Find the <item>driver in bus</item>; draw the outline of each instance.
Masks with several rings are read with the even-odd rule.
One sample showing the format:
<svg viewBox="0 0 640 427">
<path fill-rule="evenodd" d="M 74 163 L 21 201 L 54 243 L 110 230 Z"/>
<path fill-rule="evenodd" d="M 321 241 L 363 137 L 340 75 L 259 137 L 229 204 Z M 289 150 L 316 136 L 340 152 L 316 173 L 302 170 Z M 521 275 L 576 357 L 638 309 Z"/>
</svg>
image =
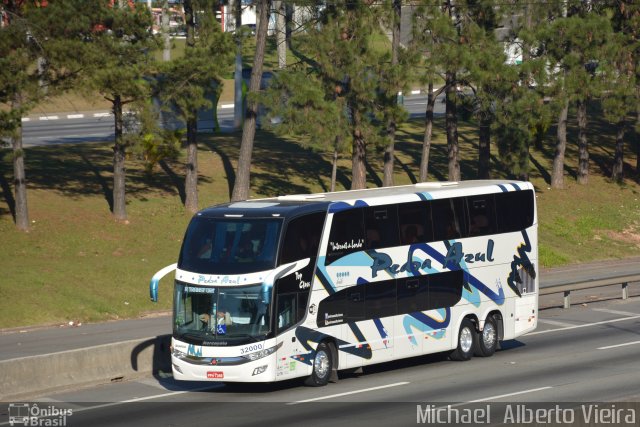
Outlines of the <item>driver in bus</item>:
<svg viewBox="0 0 640 427">
<path fill-rule="evenodd" d="M 226 311 L 222 310 L 217 310 L 217 320 L 216 325 L 223 325 L 228 326 L 233 324 L 230 313 Z M 199 316 L 199 319 L 203 322 L 209 325 L 212 316 L 208 313 L 204 313 Z"/>
</svg>

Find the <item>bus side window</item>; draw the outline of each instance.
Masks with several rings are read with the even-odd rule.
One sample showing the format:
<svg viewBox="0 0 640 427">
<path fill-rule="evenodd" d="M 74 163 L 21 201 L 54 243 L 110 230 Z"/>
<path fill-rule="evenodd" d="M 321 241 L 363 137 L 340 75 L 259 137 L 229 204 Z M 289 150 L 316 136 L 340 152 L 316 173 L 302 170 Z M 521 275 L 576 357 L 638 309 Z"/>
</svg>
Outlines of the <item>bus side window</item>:
<svg viewBox="0 0 640 427">
<path fill-rule="evenodd" d="M 397 298 L 396 293 L 396 279 L 377 282 L 370 282 L 365 285 L 365 319 L 372 319 L 397 315 L 396 302 Z"/>
<path fill-rule="evenodd" d="M 470 196 L 466 198 L 467 204 L 467 209 L 469 221 L 469 237 L 486 235 L 496 233 L 496 221 L 494 199 L 492 194 L 477 196 Z"/>
<path fill-rule="evenodd" d="M 468 234 L 466 218 L 464 206 L 464 198 L 453 198 L 449 199 L 443 199 L 431 201 L 434 234 L 434 240 L 451 240 L 466 237 Z"/>
<path fill-rule="evenodd" d="M 344 256 L 354 252 L 365 250 L 365 236 L 363 224 L 363 209 L 359 208 L 355 208 L 334 213 L 327 249 L 326 247 L 326 265 Z"/>
<path fill-rule="evenodd" d="M 365 208 L 366 249 L 372 249 L 396 246 L 399 244 L 397 219 L 397 205 L 387 205 L 385 206 L 376 206 Z"/>
<path fill-rule="evenodd" d="M 397 278 L 397 314 L 405 314 L 424 310 L 428 309 L 428 281 L 427 276 L 421 276 L 417 277 Z"/>
<path fill-rule="evenodd" d="M 317 256 L 322 230 L 327 213 L 319 212 L 293 219 L 287 227 L 281 251 L 279 265 L 284 264 L 303 259 Z"/>
<path fill-rule="evenodd" d="M 452 307 L 458 303 L 462 296 L 463 283 L 464 279 L 464 274 L 462 270 L 456 270 L 432 274 L 428 275 L 428 310 L 441 308 Z"/>
<path fill-rule="evenodd" d="M 495 194 L 496 211 L 498 226 L 498 232 L 501 233 L 519 231 L 529 227 L 533 224 L 534 210 L 534 192 L 530 190 L 519 191 Z"/>
<path fill-rule="evenodd" d="M 430 206 L 428 202 L 415 202 L 413 203 L 400 204 L 398 207 L 398 217 L 400 232 L 400 245 L 407 245 L 420 242 L 423 243 L 433 241 L 433 235 Z"/>
<path fill-rule="evenodd" d="M 282 331 L 287 329 L 298 321 L 297 316 L 298 311 L 296 307 L 297 303 L 296 293 L 278 294 L 277 311 L 277 318 L 276 316 L 278 331 Z"/>
</svg>

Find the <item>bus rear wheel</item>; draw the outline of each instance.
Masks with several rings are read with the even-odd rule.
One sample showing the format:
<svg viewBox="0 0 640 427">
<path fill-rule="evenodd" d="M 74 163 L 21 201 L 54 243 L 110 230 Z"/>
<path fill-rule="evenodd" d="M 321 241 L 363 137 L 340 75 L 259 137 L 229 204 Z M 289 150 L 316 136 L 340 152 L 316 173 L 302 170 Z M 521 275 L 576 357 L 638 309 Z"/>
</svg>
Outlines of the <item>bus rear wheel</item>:
<svg viewBox="0 0 640 427">
<path fill-rule="evenodd" d="M 489 357 L 493 355 L 497 349 L 498 339 L 498 333 L 497 324 L 494 316 L 488 316 L 485 322 L 482 332 L 479 334 L 477 347 L 474 353 L 476 356 Z"/>
<path fill-rule="evenodd" d="M 312 373 L 305 383 L 310 386 L 323 386 L 327 384 L 330 378 L 333 368 L 333 356 L 331 346 L 325 342 L 321 342 L 318 346 L 313 362 L 313 369 Z"/>
<path fill-rule="evenodd" d="M 472 357 L 477 344 L 477 333 L 474 324 L 469 319 L 465 318 L 462 322 L 459 330 L 456 349 L 450 354 L 450 359 L 456 361 L 467 361 Z"/>
</svg>

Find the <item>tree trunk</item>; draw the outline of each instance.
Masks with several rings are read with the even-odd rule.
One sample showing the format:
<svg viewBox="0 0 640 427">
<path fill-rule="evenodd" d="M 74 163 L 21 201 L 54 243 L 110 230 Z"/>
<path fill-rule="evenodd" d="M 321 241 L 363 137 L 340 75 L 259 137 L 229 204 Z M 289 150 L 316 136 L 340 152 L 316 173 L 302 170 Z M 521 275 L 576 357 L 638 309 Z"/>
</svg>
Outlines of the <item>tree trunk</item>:
<svg viewBox="0 0 640 427">
<path fill-rule="evenodd" d="M 185 208 L 189 211 L 193 213 L 197 212 L 198 208 L 198 160 L 197 156 L 198 152 L 197 141 L 197 120 L 195 117 L 187 120 L 187 158 L 185 184 Z"/>
<path fill-rule="evenodd" d="M 171 49 L 170 30 L 169 4 L 168 0 L 163 0 L 162 7 L 161 25 L 161 29 L 163 41 L 163 61 L 167 62 L 171 60 Z M 189 23 L 186 24 L 189 25 Z"/>
<path fill-rule="evenodd" d="M 545 126 L 541 122 L 537 122 L 535 126 L 535 134 L 534 145 L 537 150 L 542 150 L 543 148 L 543 143 L 545 136 Z"/>
<path fill-rule="evenodd" d="M 361 119 L 358 111 L 352 106 L 350 106 L 353 123 L 353 131 L 352 136 L 353 140 L 352 145 L 352 176 L 351 189 L 366 189 L 366 142 L 360 129 Z"/>
<path fill-rule="evenodd" d="M 555 189 L 562 189 L 564 186 L 564 158 L 566 147 L 566 132 L 569 103 L 567 99 L 562 107 L 558 118 L 556 150 L 554 156 L 551 183 L 551 187 Z"/>
<path fill-rule="evenodd" d="M 636 123 L 634 135 L 635 135 L 636 161 L 636 177 L 640 178 L 640 103 L 638 103 L 636 109 Z"/>
<path fill-rule="evenodd" d="M 579 130 L 578 138 L 579 158 L 577 181 L 580 184 L 588 184 L 589 164 L 588 142 L 586 133 L 587 121 L 587 100 L 579 100 L 577 103 L 577 119 Z"/>
<path fill-rule="evenodd" d="M 529 176 L 530 154 L 530 145 L 528 140 L 526 139 L 522 154 L 520 156 L 520 171 L 518 175 L 518 179 L 522 181 L 529 181 Z"/>
<path fill-rule="evenodd" d="M 384 156 L 383 177 L 383 186 L 394 186 L 394 160 L 395 138 L 397 124 L 393 114 L 388 121 L 387 126 L 387 131 L 388 145 L 385 150 Z M 401 0 L 393 0 L 392 42 L 391 47 L 392 55 L 391 62 L 391 66 L 394 71 L 398 66 L 398 51 L 400 46 Z M 397 105 L 397 95 L 399 88 L 395 81 L 392 89 L 393 91 L 392 106 Z"/>
<path fill-rule="evenodd" d="M 433 119 L 435 99 L 433 91 L 433 81 L 429 81 L 428 88 L 428 97 L 425 115 L 425 128 L 423 140 L 420 168 L 419 181 L 422 182 L 426 182 L 428 174 L 428 170 L 433 124 Z"/>
<path fill-rule="evenodd" d="M 15 208 L 15 221 L 17 229 L 21 231 L 29 231 L 29 220 L 27 198 L 26 178 L 24 160 L 24 155 L 22 135 L 22 126 L 20 122 L 11 139 L 12 143 L 14 176 Z M 21 106 L 20 96 L 16 95 L 11 109 L 19 110 Z"/>
<path fill-rule="evenodd" d="M 479 130 L 479 142 L 478 165 L 478 179 L 490 179 L 490 148 L 491 126 L 491 120 L 488 114 L 484 114 L 480 121 Z"/>
<path fill-rule="evenodd" d="M 624 178 L 624 142 L 625 126 L 626 124 L 624 119 L 618 122 L 616 126 L 616 139 L 614 160 L 612 170 L 612 179 L 617 182 L 622 182 Z"/>
<path fill-rule="evenodd" d="M 291 49 L 292 47 L 292 36 L 294 23 L 293 22 L 294 9 L 294 5 L 289 2 L 284 2 L 285 6 L 285 21 L 286 43 L 288 48 Z"/>
<path fill-rule="evenodd" d="M 331 177 L 330 192 L 335 192 L 337 173 L 337 169 L 338 153 L 337 149 L 334 149 L 332 160 L 332 170 Z M 337 135 L 336 139 L 340 138 Z"/>
<path fill-rule="evenodd" d="M 187 158 L 185 182 L 185 208 L 190 212 L 195 213 L 198 209 L 198 165 L 197 156 L 198 152 L 197 141 L 197 110 L 189 112 L 186 125 L 187 127 Z M 195 27 L 195 15 L 192 2 L 189 0 L 184 2 L 184 7 L 187 30 L 186 49 L 192 49 L 195 47 L 196 28 Z"/>
<path fill-rule="evenodd" d="M 254 99 L 248 102 L 244 123 L 236 179 L 232 194 L 232 201 L 246 200 L 249 196 L 251 160 L 255 134 L 258 109 L 258 104 Z M 268 16 L 270 9 L 271 0 L 260 0 L 257 5 L 259 16 L 259 25 L 257 29 L 256 48 L 249 88 L 249 93 L 257 93 L 260 89 L 268 25 Z"/>
<path fill-rule="evenodd" d="M 446 75 L 446 126 L 448 154 L 448 181 L 461 181 L 459 161 L 459 153 L 457 123 L 456 76 L 454 72 L 447 72 Z"/>
<path fill-rule="evenodd" d="M 274 1 L 274 7 L 276 15 L 276 39 L 278 62 L 278 68 L 282 69 L 286 68 L 287 63 L 286 52 L 287 47 L 286 43 L 285 14 L 286 14 L 285 9 L 284 2 L 281 0 L 277 1 Z"/>
<path fill-rule="evenodd" d="M 120 95 L 115 95 L 113 102 L 113 110 L 115 125 L 115 143 L 113 149 L 114 153 L 113 162 L 113 213 L 117 221 L 127 221 L 126 206 L 125 171 L 126 148 L 123 139 L 123 110 L 122 99 Z"/>
<path fill-rule="evenodd" d="M 242 39 L 239 34 L 239 32 L 242 22 L 242 7 L 241 0 L 234 0 L 234 4 L 236 40 L 236 54 L 235 61 L 234 84 L 234 128 L 239 130 L 242 125 L 244 101 L 242 87 L 243 83 L 242 70 Z"/>
</svg>

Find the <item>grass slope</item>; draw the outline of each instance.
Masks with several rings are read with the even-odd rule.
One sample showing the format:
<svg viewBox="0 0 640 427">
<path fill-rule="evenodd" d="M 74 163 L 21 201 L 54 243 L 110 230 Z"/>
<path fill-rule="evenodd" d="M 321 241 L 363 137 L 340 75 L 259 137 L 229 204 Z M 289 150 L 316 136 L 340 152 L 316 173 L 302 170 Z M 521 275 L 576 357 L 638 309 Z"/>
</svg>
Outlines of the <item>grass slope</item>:
<svg viewBox="0 0 640 427">
<path fill-rule="evenodd" d="M 28 234 L 16 231 L 12 216 L 13 204 L 11 150 L 0 149 L 0 257 L 3 267 L 0 282 L 0 328 L 79 321 L 93 321 L 140 316 L 149 311 L 170 309 L 172 297 L 170 279 L 162 280 L 159 304 L 150 303 L 148 296 L 148 281 L 157 270 L 176 261 L 183 234 L 190 217 L 182 207 L 184 158 L 164 163 L 150 177 L 144 174 L 141 161 L 131 158 L 127 161 L 127 192 L 129 225 L 115 223 L 110 212 L 112 177 L 112 142 L 30 148 L 26 150 L 29 211 L 33 229 Z M 640 184 L 630 179 L 620 186 L 607 180 L 613 148 L 612 132 L 605 124 L 592 121 L 591 173 L 589 186 L 576 185 L 576 147 L 570 146 L 567 155 L 566 190 L 551 190 L 548 185 L 552 158 L 552 129 L 544 151 L 532 151 L 532 181 L 536 187 L 540 222 L 540 262 L 546 267 L 593 260 L 640 255 Z M 330 154 L 320 154 L 305 149 L 295 142 L 258 130 L 254 151 L 251 187 L 252 197 L 306 192 L 329 191 Z M 234 179 L 240 134 L 200 135 L 199 174 L 200 207 L 228 201 Z M 414 121 L 402 126 L 398 133 L 395 179 L 397 185 L 414 182 L 418 173 L 422 134 L 422 121 Z M 461 166 L 463 179 L 473 179 L 476 166 L 477 138 L 474 125 L 463 122 L 460 128 Z M 446 147 L 443 123 L 438 121 L 435 127 L 435 141 L 431 149 L 430 180 L 446 180 Z M 381 154 L 370 153 L 368 186 L 381 186 Z M 350 187 L 350 158 L 339 161 L 338 190 Z M 493 154 L 493 177 L 508 177 Z"/>
</svg>

